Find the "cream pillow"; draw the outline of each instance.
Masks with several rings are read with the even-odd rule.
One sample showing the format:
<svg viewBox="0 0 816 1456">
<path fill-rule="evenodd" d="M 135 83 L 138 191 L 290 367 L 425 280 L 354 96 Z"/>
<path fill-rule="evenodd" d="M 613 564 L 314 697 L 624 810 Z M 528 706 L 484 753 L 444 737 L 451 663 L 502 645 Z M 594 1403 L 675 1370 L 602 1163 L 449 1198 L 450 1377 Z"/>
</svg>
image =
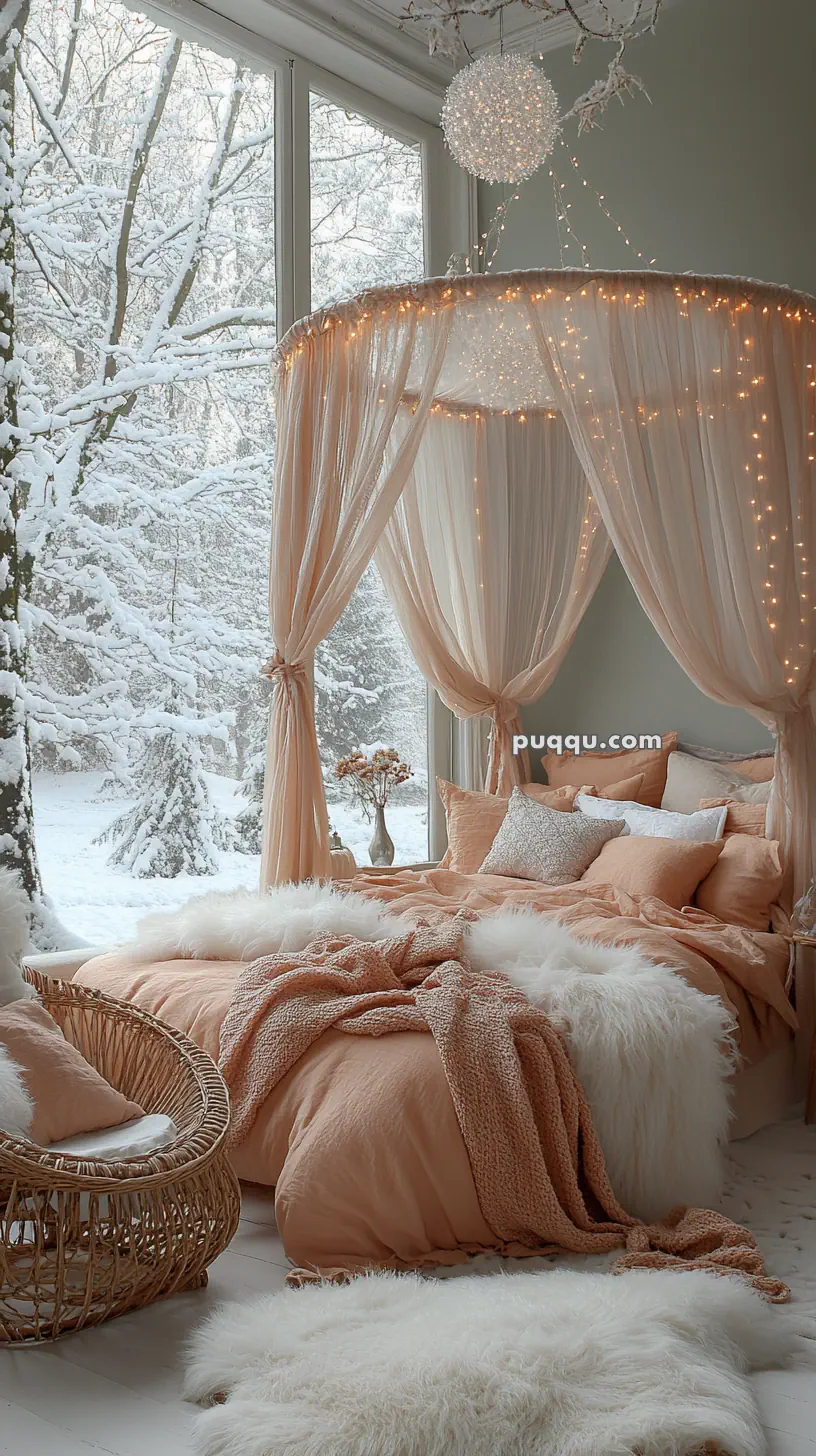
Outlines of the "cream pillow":
<svg viewBox="0 0 816 1456">
<path fill-rule="evenodd" d="M 178 1138 L 178 1127 L 166 1114 L 147 1114 L 140 1118 L 113 1127 L 80 1134 L 49 1144 L 48 1150 L 68 1155 L 73 1157 L 115 1162 L 126 1161 L 144 1156 L 166 1147 Z"/>
<path fill-rule="evenodd" d="M 726 805 L 700 810 L 694 813 L 674 813 L 660 809 L 652 809 L 638 803 L 616 801 L 594 797 L 579 793 L 575 799 L 576 809 L 589 816 L 613 820 L 623 818 L 627 827 L 625 833 L 645 837 L 671 838 L 697 842 L 714 841 L 722 837 L 728 811 Z"/>
<path fill-rule="evenodd" d="M 661 808 L 675 812 L 690 813 L 696 809 L 702 799 L 731 799 L 750 804 L 767 804 L 772 782 L 757 783 L 727 766 L 680 752 L 673 752 L 669 755 L 666 783 L 661 802 Z"/>
<path fill-rule="evenodd" d="M 598 819 L 576 812 L 565 814 L 536 803 L 517 788 L 512 792 L 506 814 L 487 856 L 480 868 L 480 873 L 512 876 L 553 885 L 567 884 L 578 880 L 605 843 L 623 832 L 624 820 Z"/>
</svg>

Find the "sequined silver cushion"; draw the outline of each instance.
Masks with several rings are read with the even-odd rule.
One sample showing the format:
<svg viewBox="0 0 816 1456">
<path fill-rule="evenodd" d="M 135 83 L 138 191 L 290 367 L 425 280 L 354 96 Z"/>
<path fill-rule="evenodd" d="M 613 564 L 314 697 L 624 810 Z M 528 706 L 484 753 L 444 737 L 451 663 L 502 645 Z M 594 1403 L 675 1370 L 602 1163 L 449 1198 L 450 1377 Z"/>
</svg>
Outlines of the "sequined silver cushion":
<svg viewBox="0 0 816 1456">
<path fill-rule="evenodd" d="M 565 812 L 551 809 L 536 802 L 517 788 L 513 788 L 506 815 L 478 872 L 518 877 L 557 886 L 579 880 L 606 842 L 620 835 L 626 827 L 624 820 L 601 820 L 579 812 Z"/>
</svg>

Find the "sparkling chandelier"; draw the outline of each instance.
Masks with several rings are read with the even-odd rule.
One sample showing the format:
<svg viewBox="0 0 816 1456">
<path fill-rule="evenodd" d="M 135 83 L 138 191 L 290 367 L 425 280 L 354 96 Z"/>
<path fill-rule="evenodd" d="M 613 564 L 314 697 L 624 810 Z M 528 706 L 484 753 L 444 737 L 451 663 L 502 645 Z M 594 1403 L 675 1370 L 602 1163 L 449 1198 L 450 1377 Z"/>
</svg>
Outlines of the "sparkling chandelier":
<svg viewBox="0 0 816 1456">
<path fill-rule="evenodd" d="M 516 54 L 483 57 L 458 73 L 447 90 L 441 114 L 442 129 L 451 154 L 460 165 L 479 179 L 489 182 L 518 183 L 530 177 L 551 153 L 558 138 L 561 126 L 557 96 L 549 80 L 529 58 Z"/>
</svg>

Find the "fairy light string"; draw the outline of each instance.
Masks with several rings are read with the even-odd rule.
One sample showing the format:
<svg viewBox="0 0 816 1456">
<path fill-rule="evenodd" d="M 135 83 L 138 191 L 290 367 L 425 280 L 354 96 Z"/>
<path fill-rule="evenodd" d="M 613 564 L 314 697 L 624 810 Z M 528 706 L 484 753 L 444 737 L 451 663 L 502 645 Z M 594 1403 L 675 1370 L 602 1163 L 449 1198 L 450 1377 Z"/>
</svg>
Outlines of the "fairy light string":
<svg viewBox="0 0 816 1456">
<path fill-rule="evenodd" d="M 756 597 L 773 644 L 772 649 L 794 698 L 805 688 L 811 669 L 816 625 L 808 549 L 813 529 L 812 493 L 816 463 L 816 351 L 802 360 L 803 407 L 799 466 L 790 470 L 791 494 L 780 493 L 773 465 L 782 453 L 794 465 L 796 448 L 781 417 L 767 370 L 779 347 L 777 319 L 787 335 L 808 331 L 801 348 L 816 339 L 816 317 L 807 299 L 745 287 L 743 292 L 715 279 L 676 279 L 655 283 L 660 294 L 673 293 L 679 340 L 686 330 L 709 332 L 705 316 L 719 316 L 716 356 L 705 363 L 695 347 L 680 354 L 697 361 L 673 398 L 634 397 L 628 406 L 611 408 L 593 389 L 591 359 L 583 359 L 587 338 L 583 299 L 593 299 L 595 307 L 634 314 L 647 307 L 650 291 L 646 273 L 583 277 L 584 270 L 574 269 L 574 279 L 534 282 L 520 275 L 506 279 L 465 275 L 441 288 L 410 284 L 395 297 L 367 293 L 353 309 L 323 312 L 299 327 L 278 353 L 278 367 L 287 373 L 307 348 L 317 347 L 323 336 L 337 332 L 337 344 L 353 350 L 372 348 L 372 330 L 413 312 L 423 321 L 453 307 L 483 325 L 457 362 L 471 386 L 485 398 L 481 405 L 435 400 L 430 412 L 472 420 L 478 431 L 489 414 L 504 414 L 523 427 L 531 413 L 556 418 L 534 386 L 541 379 L 535 332 L 545 331 L 553 368 L 584 417 L 602 478 L 616 490 L 622 459 L 629 455 L 628 430 L 658 431 L 654 442 L 671 438 L 671 426 L 660 418 L 696 413 L 699 433 L 715 449 L 722 426 L 743 442 L 744 452 L 735 461 L 746 488 L 737 495 L 751 546 Z M 473 484 L 481 536 L 485 542 L 483 472 L 476 468 Z M 582 559 L 597 523 L 591 507 L 585 514 L 580 552 Z"/>
<path fill-rule="evenodd" d="M 589 247 L 578 231 L 570 216 L 573 206 L 567 190 L 567 185 L 551 162 L 548 168 L 548 175 L 552 184 L 559 252 L 562 267 L 569 265 L 570 240 L 580 255 L 580 266 L 589 270 L 592 265 Z M 584 174 L 577 156 L 570 150 L 562 135 L 557 142 L 568 158 L 572 174 L 581 187 L 592 195 L 600 211 L 619 236 L 626 247 L 640 263 L 650 269 L 657 264 L 657 256 L 650 257 L 633 243 L 628 230 L 618 219 L 608 205 L 605 194 L 600 192 Z M 506 196 L 497 206 L 487 228 L 480 235 L 480 241 L 471 251 L 474 258 L 474 271 L 490 272 L 497 259 L 510 208 L 519 200 L 520 190 L 515 190 L 510 196 Z"/>
<path fill-rule="evenodd" d="M 582 186 L 592 193 L 600 210 L 618 233 L 627 247 L 639 260 L 650 268 L 657 264 L 657 257 L 652 257 L 647 260 L 645 254 L 633 244 L 624 225 L 619 222 L 607 205 L 605 195 L 599 192 L 583 173 L 577 156 L 567 148 L 565 141 L 562 136 L 560 143 L 567 153 L 572 168 Z"/>
</svg>

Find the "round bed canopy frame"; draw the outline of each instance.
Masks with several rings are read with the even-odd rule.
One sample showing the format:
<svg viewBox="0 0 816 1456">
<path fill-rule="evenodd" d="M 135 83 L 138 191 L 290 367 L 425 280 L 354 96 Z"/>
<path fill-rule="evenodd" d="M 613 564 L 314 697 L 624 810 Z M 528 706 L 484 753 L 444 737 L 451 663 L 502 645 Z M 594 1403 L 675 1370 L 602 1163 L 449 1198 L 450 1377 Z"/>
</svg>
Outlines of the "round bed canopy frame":
<svg viewBox="0 0 816 1456">
<path fill-rule="evenodd" d="M 328 820 L 315 728 L 312 666 L 315 648 L 335 624 L 372 556 L 422 672 L 457 716 L 488 715 L 493 720 L 487 789 L 507 793 L 530 769 L 511 749 L 520 706 L 541 697 L 554 677 L 614 547 L 651 622 L 684 671 L 713 699 L 754 713 L 776 736 L 776 767 L 767 832 L 781 841 L 796 894 L 816 870 L 816 603 L 811 596 L 811 562 L 816 556 L 813 474 L 816 454 L 816 300 L 775 286 L 722 277 L 554 270 L 438 279 L 366 293 L 300 321 L 284 337 L 276 356 L 277 455 L 272 507 L 270 619 L 275 652 L 265 670 L 274 682 L 266 781 L 263 882 L 273 883 L 329 874 Z"/>
</svg>

